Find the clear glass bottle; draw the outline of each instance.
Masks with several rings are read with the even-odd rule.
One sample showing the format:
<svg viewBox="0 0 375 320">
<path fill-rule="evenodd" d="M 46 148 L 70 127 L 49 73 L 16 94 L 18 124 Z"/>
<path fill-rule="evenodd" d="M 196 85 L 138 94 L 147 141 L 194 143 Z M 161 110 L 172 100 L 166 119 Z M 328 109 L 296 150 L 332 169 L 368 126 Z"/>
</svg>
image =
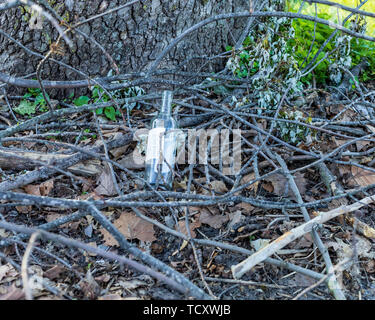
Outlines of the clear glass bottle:
<svg viewBox="0 0 375 320">
<path fill-rule="evenodd" d="M 172 91 L 164 91 L 163 96 L 161 109 L 158 115 L 151 121 L 151 130 L 149 130 L 146 153 L 146 179 L 148 183 L 154 186 L 163 186 L 169 189 L 172 189 L 173 177 L 173 170 L 175 163 L 175 157 L 177 144 L 176 135 L 177 123 L 171 114 L 172 110 Z"/>
</svg>

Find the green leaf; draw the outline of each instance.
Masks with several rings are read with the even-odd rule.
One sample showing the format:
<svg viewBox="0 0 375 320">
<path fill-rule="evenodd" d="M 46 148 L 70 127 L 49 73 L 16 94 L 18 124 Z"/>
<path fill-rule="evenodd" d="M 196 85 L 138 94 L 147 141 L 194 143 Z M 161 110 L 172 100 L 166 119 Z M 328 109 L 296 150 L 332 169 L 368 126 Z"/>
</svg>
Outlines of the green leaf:
<svg viewBox="0 0 375 320">
<path fill-rule="evenodd" d="M 73 103 L 77 106 L 82 106 L 88 104 L 88 103 L 90 99 L 89 97 L 85 96 L 80 96 L 80 97 L 74 100 Z"/>
<path fill-rule="evenodd" d="M 99 108 L 95 110 L 96 114 L 98 115 L 102 115 L 103 113 L 103 108 Z"/>
<path fill-rule="evenodd" d="M 107 107 L 104 109 L 104 113 L 107 118 L 113 121 L 117 120 L 116 119 L 116 111 L 114 107 Z"/>
<path fill-rule="evenodd" d="M 36 112 L 36 105 L 26 100 L 22 100 L 19 105 L 19 106 L 14 109 L 14 111 L 22 115 L 28 114 L 27 115 L 35 114 Z"/>
</svg>

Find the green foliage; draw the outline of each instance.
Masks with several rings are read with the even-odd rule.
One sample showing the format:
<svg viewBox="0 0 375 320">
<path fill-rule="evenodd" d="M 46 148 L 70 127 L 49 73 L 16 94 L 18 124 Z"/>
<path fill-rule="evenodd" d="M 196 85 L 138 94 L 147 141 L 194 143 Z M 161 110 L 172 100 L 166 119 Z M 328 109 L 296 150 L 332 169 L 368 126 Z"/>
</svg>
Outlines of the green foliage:
<svg viewBox="0 0 375 320">
<path fill-rule="evenodd" d="M 22 100 L 19 105 L 18 107 L 14 108 L 14 111 L 21 115 L 31 115 L 36 113 L 36 109 L 35 105 L 27 100 Z"/>
<path fill-rule="evenodd" d="M 145 93 L 144 89 L 137 87 L 131 87 L 115 90 L 111 94 L 114 99 L 120 99 L 142 95 Z M 99 86 L 95 85 L 92 89 L 92 98 L 94 103 L 107 102 L 111 100 L 110 96 Z M 96 115 L 103 115 L 112 121 L 115 121 L 117 116 L 121 115 L 120 111 L 113 106 L 101 108 L 96 109 Z M 122 109 L 128 109 L 130 113 L 135 107 L 139 108 L 141 106 L 136 102 L 131 103 L 123 104 Z M 119 81 L 115 83 L 120 83 Z"/>
<path fill-rule="evenodd" d="M 300 67 L 307 57 L 311 47 L 310 54 L 306 64 L 312 59 L 326 40 L 335 30 L 325 25 L 317 24 L 315 28 L 315 40 L 313 43 L 314 35 L 314 22 L 300 19 L 292 20 L 295 31 L 295 39 L 288 39 L 288 48 L 293 54 Z M 349 68 L 358 64 L 362 58 L 366 58 L 370 64 L 368 69 L 362 76 L 361 80 L 365 81 L 375 76 L 375 43 L 366 40 L 347 37 L 350 43 L 347 44 L 347 53 L 350 60 Z M 314 70 L 317 83 L 325 83 L 329 80 L 330 74 L 329 67 L 340 59 L 341 52 L 339 51 L 319 64 Z M 317 61 L 320 61 L 324 56 L 335 48 L 341 35 L 337 33 L 326 46 L 319 55 Z M 311 82 L 312 78 L 311 73 L 301 79 L 301 81 L 307 84 Z M 328 14 L 322 13 L 317 17 L 328 20 L 333 20 Z M 345 26 L 349 28 L 354 25 L 354 21 L 348 21 Z M 362 28 L 361 19 L 356 26 Z"/>
<path fill-rule="evenodd" d="M 74 105 L 78 106 L 82 106 L 88 104 L 88 103 L 90 100 L 90 98 L 86 96 L 80 96 L 80 97 L 74 100 L 73 101 Z"/>
<path fill-rule="evenodd" d="M 42 112 L 47 112 L 48 110 L 47 102 L 46 102 L 40 89 L 36 88 L 29 88 L 27 93 L 22 97 L 25 99 L 21 100 L 21 101 L 18 107 L 14 108 L 14 111 L 21 115 L 26 115 L 30 116 L 34 114 L 36 114 L 37 110 L 41 111 Z M 48 94 L 46 94 L 47 96 L 48 98 Z"/>
<path fill-rule="evenodd" d="M 308 64 L 318 51 L 323 44 L 333 31 L 329 26 L 317 24 L 315 28 L 315 41 L 314 38 L 314 22 L 300 19 L 293 19 L 293 27 L 295 31 L 295 37 L 289 39 L 287 43 L 289 52 L 291 52 L 300 68 L 301 67 L 303 62 L 304 66 Z M 314 70 L 317 83 L 325 83 L 329 77 L 328 69 L 329 65 L 329 61 L 323 60 Z M 333 40 L 331 40 L 323 51 L 319 55 L 317 61 L 319 61 L 323 59 L 327 51 L 331 51 L 334 47 Z M 307 76 L 301 78 L 302 83 L 310 83 L 312 79 L 312 75 L 310 72 Z M 318 17 L 324 19 L 329 19 L 329 15 L 322 13 L 324 14 L 318 14 Z M 304 62 L 306 57 L 309 57 L 306 62 Z"/>
<path fill-rule="evenodd" d="M 351 53 L 353 65 L 357 65 L 361 60 L 362 58 L 366 58 L 369 63 L 369 67 L 364 71 L 361 77 L 361 81 L 366 81 L 375 78 L 375 43 L 362 39 L 351 39 L 351 45 L 352 49 Z"/>
</svg>

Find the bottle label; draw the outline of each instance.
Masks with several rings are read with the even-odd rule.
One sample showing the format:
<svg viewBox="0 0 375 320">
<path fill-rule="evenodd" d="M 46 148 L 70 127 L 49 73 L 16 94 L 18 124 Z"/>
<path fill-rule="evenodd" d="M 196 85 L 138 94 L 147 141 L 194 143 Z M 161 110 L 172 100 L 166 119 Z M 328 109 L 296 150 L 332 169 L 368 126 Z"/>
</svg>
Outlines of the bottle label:
<svg viewBox="0 0 375 320">
<path fill-rule="evenodd" d="M 148 138 L 146 154 L 146 162 L 147 162 L 154 159 L 159 159 L 158 164 L 162 163 L 162 151 L 164 147 L 164 138 L 165 128 L 159 128 L 154 128 L 149 131 Z"/>
<path fill-rule="evenodd" d="M 166 173 L 172 170 L 173 170 L 175 162 L 176 141 L 176 133 L 172 131 L 171 131 L 166 134 L 164 141 L 164 146 L 163 155 L 164 159 L 162 167 L 162 173 Z"/>
</svg>

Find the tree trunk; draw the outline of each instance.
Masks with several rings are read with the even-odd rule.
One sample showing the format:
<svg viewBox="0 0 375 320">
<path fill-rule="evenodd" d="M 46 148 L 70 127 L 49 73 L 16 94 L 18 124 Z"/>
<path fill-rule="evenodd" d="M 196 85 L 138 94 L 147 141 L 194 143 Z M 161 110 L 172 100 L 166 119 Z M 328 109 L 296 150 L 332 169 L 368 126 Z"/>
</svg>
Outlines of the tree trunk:
<svg viewBox="0 0 375 320">
<path fill-rule="evenodd" d="M 218 14 L 248 10 L 248 0 L 229 0 L 225 1 L 209 0 L 152 0 L 136 4 L 121 10 L 94 20 L 79 27 L 78 29 L 96 40 L 111 56 L 119 68 L 120 73 L 145 71 L 168 44 L 183 31 L 205 18 Z M 164 58 L 159 67 L 175 67 L 187 60 L 184 69 L 188 71 L 195 71 L 203 65 L 202 59 L 190 59 L 194 57 L 211 56 L 223 52 L 226 45 L 233 45 L 239 37 L 247 19 L 239 19 L 223 20 L 209 24 L 188 36 L 181 42 Z M 50 48 L 50 44 L 57 40 L 58 33 L 48 20 L 42 19 L 42 29 L 29 28 L 35 23 L 35 14 L 27 7 L 18 7 L 7 11 L 0 12 L 0 28 L 31 50 L 45 55 Z M 63 55 L 53 55 L 53 57 L 91 76 L 105 76 L 112 67 L 110 61 L 99 47 L 76 32 L 68 34 L 74 44 L 71 50 L 66 44 Z M 70 0 L 60 1 L 48 0 L 50 4 L 67 23 L 71 24 L 129 2 L 124 0 L 92 0 L 88 2 L 83 0 Z M 0 34 L 0 71 L 13 76 L 23 76 L 35 72 L 41 58 L 30 55 L 13 42 Z M 43 65 L 42 78 L 52 80 L 83 79 L 84 77 L 53 62 L 48 61 Z M 204 71 L 218 71 L 226 62 L 222 59 L 216 59 L 204 65 Z"/>
</svg>

